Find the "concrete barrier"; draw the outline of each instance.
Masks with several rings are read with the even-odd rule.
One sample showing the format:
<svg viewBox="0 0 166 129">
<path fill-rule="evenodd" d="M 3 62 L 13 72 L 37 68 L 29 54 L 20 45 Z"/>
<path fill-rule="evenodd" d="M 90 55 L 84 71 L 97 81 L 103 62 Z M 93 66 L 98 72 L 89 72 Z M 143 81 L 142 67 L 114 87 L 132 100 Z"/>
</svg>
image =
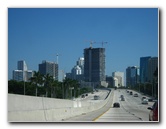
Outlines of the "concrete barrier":
<svg viewBox="0 0 166 129">
<path fill-rule="evenodd" d="M 36 122 L 53 121 L 58 122 L 71 117 L 78 115 L 96 110 L 101 108 L 106 104 L 109 99 L 110 94 L 107 98 L 108 99 L 103 100 L 85 101 L 81 101 L 77 100 L 75 101 L 71 100 L 59 99 L 52 98 L 38 97 L 28 96 L 12 94 L 8 94 L 8 121 L 11 122 Z"/>
</svg>

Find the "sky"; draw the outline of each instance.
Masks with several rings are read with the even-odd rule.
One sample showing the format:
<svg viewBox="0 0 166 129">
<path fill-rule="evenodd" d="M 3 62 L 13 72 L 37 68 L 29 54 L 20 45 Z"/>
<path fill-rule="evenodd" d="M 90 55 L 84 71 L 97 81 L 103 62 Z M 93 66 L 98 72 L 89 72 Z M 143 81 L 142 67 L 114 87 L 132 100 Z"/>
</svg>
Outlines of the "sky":
<svg viewBox="0 0 166 129">
<path fill-rule="evenodd" d="M 106 75 L 112 75 L 112 72 L 118 71 L 125 72 L 128 66 L 139 66 L 140 57 L 150 56 L 154 57 L 158 57 L 158 8 L 8 8 L 8 79 L 12 79 L 12 71 L 17 69 L 17 61 L 21 60 L 25 60 L 29 70 L 33 70 L 38 71 L 38 65 L 44 60 L 56 62 L 56 54 L 59 53 L 59 69 L 67 72 L 71 72 L 71 69 L 75 66 L 77 61 L 79 57 L 83 57 L 83 53 L 84 49 L 90 47 L 90 41 L 103 42 L 109 42 L 103 46 L 106 50 Z M 93 48 L 97 48 L 102 47 L 101 43 L 91 45 Z"/>
</svg>

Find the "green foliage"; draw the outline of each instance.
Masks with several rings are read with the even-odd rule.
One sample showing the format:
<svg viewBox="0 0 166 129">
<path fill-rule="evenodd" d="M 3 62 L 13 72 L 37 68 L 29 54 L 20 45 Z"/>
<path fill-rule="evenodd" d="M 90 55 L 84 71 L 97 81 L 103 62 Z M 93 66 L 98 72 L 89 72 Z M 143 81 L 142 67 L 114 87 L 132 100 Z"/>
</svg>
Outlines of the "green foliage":
<svg viewBox="0 0 166 129">
<path fill-rule="evenodd" d="M 83 90 L 81 89 L 79 84 L 78 81 L 66 78 L 63 82 L 58 82 L 57 80 L 53 80 L 53 77 L 48 74 L 44 76 L 39 73 L 40 72 L 35 72 L 34 77 L 33 76 L 30 80 L 30 82 L 21 82 L 13 80 L 9 80 L 8 83 L 8 93 L 19 94 L 20 94 L 24 95 L 24 86 L 25 88 L 25 95 L 35 96 L 41 96 L 55 98 L 60 98 L 69 99 L 73 97 L 77 97 L 81 94 L 92 90 L 88 89 L 90 88 L 83 88 Z M 71 93 L 71 87 L 73 87 L 72 94 Z"/>
</svg>

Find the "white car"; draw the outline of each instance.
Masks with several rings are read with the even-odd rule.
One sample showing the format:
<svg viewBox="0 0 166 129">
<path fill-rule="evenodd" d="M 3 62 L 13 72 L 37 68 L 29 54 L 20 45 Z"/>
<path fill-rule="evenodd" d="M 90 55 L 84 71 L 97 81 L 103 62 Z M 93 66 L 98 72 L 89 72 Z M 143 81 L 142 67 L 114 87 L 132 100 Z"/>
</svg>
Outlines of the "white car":
<svg viewBox="0 0 166 129">
<path fill-rule="evenodd" d="M 138 94 L 136 93 L 135 92 L 134 97 L 138 97 Z"/>
<path fill-rule="evenodd" d="M 142 104 L 148 104 L 148 100 L 147 99 L 143 99 Z"/>
</svg>

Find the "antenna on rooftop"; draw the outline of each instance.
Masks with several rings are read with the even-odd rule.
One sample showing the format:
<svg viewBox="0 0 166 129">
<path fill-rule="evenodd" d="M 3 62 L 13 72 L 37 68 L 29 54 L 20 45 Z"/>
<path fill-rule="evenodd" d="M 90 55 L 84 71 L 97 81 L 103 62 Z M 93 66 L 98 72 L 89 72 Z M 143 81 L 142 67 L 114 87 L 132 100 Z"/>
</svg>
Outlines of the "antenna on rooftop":
<svg viewBox="0 0 166 129">
<path fill-rule="evenodd" d="M 56 56 L 56 62 L 58 65 L 59 61 L 58 63 L 60 54 L 57 53 Z"/>
</svg>

